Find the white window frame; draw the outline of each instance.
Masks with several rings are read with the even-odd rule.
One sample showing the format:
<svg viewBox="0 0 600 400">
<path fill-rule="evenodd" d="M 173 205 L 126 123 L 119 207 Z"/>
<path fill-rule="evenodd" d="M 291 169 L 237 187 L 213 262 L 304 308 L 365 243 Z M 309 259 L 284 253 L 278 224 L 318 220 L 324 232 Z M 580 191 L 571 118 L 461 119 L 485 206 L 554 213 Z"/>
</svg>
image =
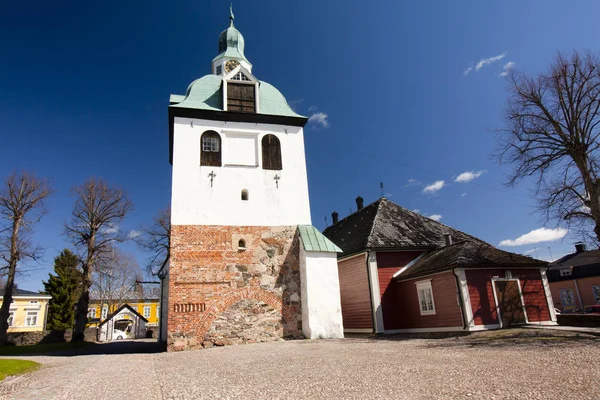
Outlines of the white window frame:
<svg viewBox="0 0 600 400">
<path fill-rule="evenodd" d="M 151 314 L 151 306 L 144 306 L 143 311 L 143 315 L 146 319 L 150 318 Z"/>
<path fill-rule="evenodd" d="M 108 305 L 104 305 L 102 308 L 101 313 L 101 317 L 99 317 L 103 320 L 107 318 L 108 314 Z"/>
<path fill-rule="evenodd" d="M 39 314 L 38 311 L 27 311 L 26 313 L 25 326 L 31 327 L 32 326 L 37 326 L 38 318 Z M 32 322 L 30 318 L 33 318 L 31 317 L 35 318 L 33 322 L 34 323 L 30 323 Z M 33 315 L 34 313 L 35 315 L 35 316 Z"/>
<path fill-rule="evenodd" d="M 593 285 L 592 288 L 592 293 L 596 302 L 596 303 L 600 304 L 600 285 Z"/>
<path fill-rule="evenodd" d="M 563 308 L 570 307 L 577 307 L 574 291 L 570 288 L 562 288 L 560 289 L 559 290 L 559 294 L 561 302 Z M 570 296 L 572 300 L 572 304 L 565 304 L 563 294 L 563 292 L 570 292 Z"/>
<path fill-rule="evenodd" d="M 436 313 L 435 303 L 431 280 L 424 281 L 420 281 L 415 283 L 417 291 L 420 313 L 422 315 L 435 315 Z M 429 292 L 431 303 L 431 308 L 430 310 L 427 303 L 427 299 L 422 296 L 426 296 L 428 290 Z M 423 310 L 423 305 L 424 301 L 427 309 Z"/>
<path fill-rule="evenodd" d="M 96 308 L 94 307 L 88 309 L 88 318 L 93 319 L 97 318 L 96 317 Z"/>
<path fill-rule="evenodd" d="M 7 322 L 9 327 L 13 327 L 14 325 L 14 319 L 15 311 L 11 311 L 10 310 L 9 315 Z"/>
<path fill-rule="evenodd" d="M 156 315 L 157 319 L 161 318 L 160 317 L 160 305 L 157 305 L 156 310 L 157 310 Z"/>
</svg>

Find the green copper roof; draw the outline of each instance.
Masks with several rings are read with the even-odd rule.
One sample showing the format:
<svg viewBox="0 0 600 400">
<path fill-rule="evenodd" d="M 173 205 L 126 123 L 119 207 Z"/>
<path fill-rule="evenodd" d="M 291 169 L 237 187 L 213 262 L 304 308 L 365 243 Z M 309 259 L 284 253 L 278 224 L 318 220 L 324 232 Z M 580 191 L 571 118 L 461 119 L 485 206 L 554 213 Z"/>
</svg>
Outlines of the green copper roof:
<svg viewBox="0 0 600 400">
<path fill-rule="evenodd" d="M 230 24 L 228 28 L 219 35 L 219 54 L 213 60 L 213 62 L 221 58 L 229 58 L 233 59 L 244 60 L 249 63 L 244 54 L 245 41 L 241 33 L 234 27 L 234 18 L 232 9 L 230 6 Z"/>
<path fill-rule="evenodd" d="M 221 88 L 223 81 L 221 77 L 216 75 L 207 75 L 192 82 L 188 88 L 185 96 L 177 95 L 171 95 L 170 101 L 171 107 L 207 110 L 223 111 L 222 91 Z M 273 86 L 263 81 L 259 81 L 259 114 L 306 118 L 294 112 L 288 104 L 284 96 Z"/>
<path fill-rule="evenodd" d="M 337 246 L 327 238 L 318 230 L 314 227 L 310 225 L 299 225 L 298 228 L 301 240 L 305 251 L 314 252 L 336 252 L 342 253 L 343 251 Z"/>
</svg>

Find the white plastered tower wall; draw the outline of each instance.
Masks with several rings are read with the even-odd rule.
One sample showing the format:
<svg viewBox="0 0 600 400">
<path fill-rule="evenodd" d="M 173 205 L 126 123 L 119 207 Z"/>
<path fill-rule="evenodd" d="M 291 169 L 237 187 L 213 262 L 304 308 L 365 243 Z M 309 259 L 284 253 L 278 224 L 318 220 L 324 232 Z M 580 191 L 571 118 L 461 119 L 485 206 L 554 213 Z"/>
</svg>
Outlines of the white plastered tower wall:
<svg viewBox="0 0 600 400">
<path fill-rule="evenodd" d="M 171 222 L 175 225 L 280 226 L 311 224 L 310 208 L 304 148 L 303 128 L 270 124 L 216 121 L 176 117 L 174 123 Z M 201 136 L 206 131 L 216 131 L 222 138 L 222 167 L 200 166 Z M 268 134 L 276 135 L 281 145 L 282 170 L 266 170 L 262 168 L 262 158 L 261 139 Z M 242 189 L 248 192 L 248 201 L 241 200 Z"/>
<path fill-rule="evenodd" d="M 302 327 L 304 336 L 308 339 L 331 339 L 344 337 L 337 259 L 337 252 L 314 252 L 306 251 L 302 245 L 300 251 L 300 269 L 302 297 Z"/>
</svg>

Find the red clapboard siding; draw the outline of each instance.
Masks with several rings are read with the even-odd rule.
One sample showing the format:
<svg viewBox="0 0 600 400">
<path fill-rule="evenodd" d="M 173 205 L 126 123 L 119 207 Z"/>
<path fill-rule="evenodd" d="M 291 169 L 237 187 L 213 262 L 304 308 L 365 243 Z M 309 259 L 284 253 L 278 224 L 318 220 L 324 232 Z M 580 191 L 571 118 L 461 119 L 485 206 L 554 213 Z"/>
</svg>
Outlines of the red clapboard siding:
<svg viewBox="0 0 600 400">
<path fill-rule="evenodd" d="M 359 256 L 344 260 L 338 262 L 338 269 L 340 284 L 340 292 L 344 329 L 373 329 L 372 312 L 369 285 L 366 262 L 364 255 Z"/>
<path fill-rule="evenodd" d="M 378 271 L 378 275 L 380 290 L 380 294 L 383 298 L 385 292 L 395 273 L 419 256 L 423 252 L 411 251 L 407 251 L 405 252 L 377 252 L 376 255 Z M 385 308 L 383 310 L 385 314 Z"/>
<path fill-rule="evenodd" d="M 531 269 L 529 270 L 511 270 L 512 277 L 519 279 L 528 320 L 531 322 L 551 321 L 548 304 L 541 277 L 540 269 Z"/>
<path fill-rule="evenodd" d="M 399 329 L 451 327 L 462 327 L 462 321 L 461 311 L 458 304 L 456 282 L 452 273 L 446 273 L 402 282 L 391 282 L 386 293 L 393 293 L 396 299 L 394 308 L 384 312 L 384 326 L 386 330 Z M 431 279 L 436 315 L 421 315 L 416 286 L 415 282 Z"/>
<path fill-rule="evenodd" d="M 492 277 L 504 277 L 504 270 L 500 269 L 498 270 L 466 270 L 466 274 L 467 282 L 473 315 L 475 325 L 483 325 L 498 324 L 497 314 L 491 280 Z"/>
</svg>

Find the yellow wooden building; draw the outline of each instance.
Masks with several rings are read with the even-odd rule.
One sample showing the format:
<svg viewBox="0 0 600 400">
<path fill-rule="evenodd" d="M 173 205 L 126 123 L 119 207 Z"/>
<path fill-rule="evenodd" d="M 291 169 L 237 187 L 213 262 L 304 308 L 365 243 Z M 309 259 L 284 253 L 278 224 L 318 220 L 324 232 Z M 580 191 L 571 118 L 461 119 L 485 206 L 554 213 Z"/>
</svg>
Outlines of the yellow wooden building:
<svg viewBox="0 0 600 400">
<path fill-rule="evenodd" d="M 127 304 L 141 315 L 148 320 L 147 327 L 159 327 L 160 313 L 160 301 L 157 297 L 156 299 L 129 299 L 118 302 L 114 302 L 109 306 L 105 301 L 103 305 L 99 300 L 90 300 L 90 304 L 88 308 L 88 319 L 90 322 L 90 326 L 95 326 L 103 321 L 120 307 Z"/>
<path fill-rule="evenodd" d="M 10 312 L 8 320 L 9 327 L 7 332 L 32 332 L 45 330 L 48 310 L 48 304 L 51 296 L 35 292 L 19 289 L 14 289 L 13 294 L 13 301 L 10 307 Z M 4 289 L 0 289 L 0 295 L 3 302 Z"/>
</svg>

